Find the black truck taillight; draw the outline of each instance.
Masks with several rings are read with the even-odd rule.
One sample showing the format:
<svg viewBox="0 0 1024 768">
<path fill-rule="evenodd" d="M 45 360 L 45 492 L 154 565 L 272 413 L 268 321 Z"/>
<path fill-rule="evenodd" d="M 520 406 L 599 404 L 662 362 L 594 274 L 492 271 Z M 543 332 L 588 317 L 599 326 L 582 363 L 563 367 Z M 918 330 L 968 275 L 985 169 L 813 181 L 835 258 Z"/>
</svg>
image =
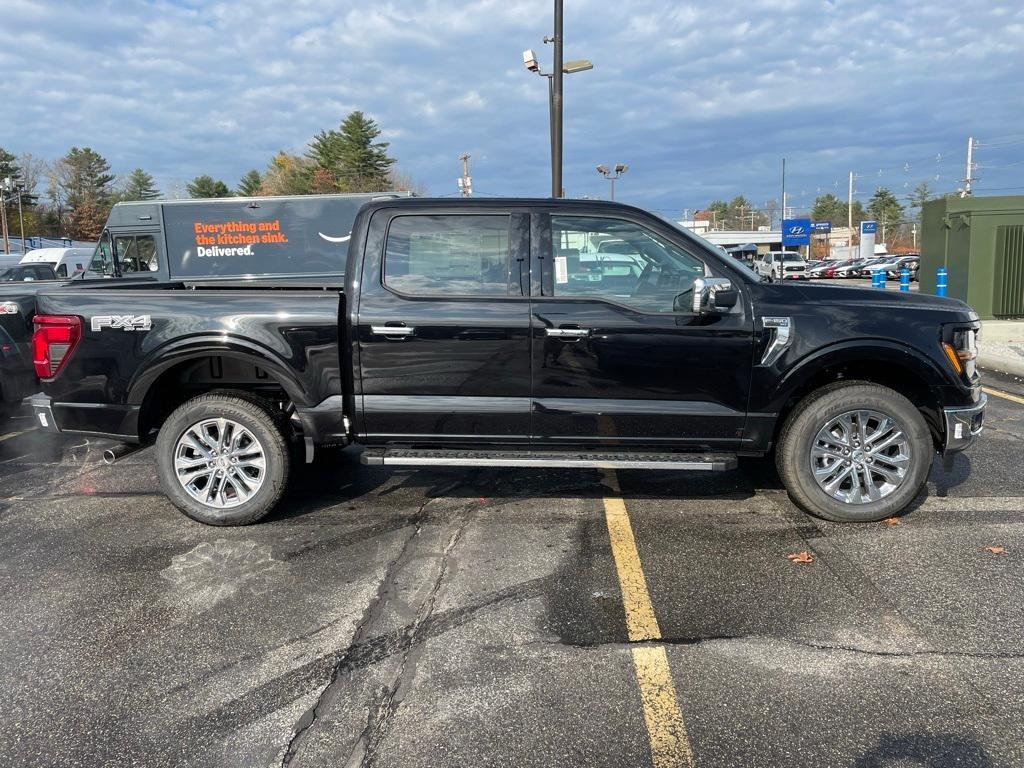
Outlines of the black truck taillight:
<svg viewBox="0 0 1024 768">
<path fill-rule="evenodd" d="M 39 379 L 51 379 L 59 373 L 81 338 L 81 319 L 76 316 L 62 316 L 36 315 L 34 319 L 33 348 L 33 360 L 36 374 Z"/>
</svg>

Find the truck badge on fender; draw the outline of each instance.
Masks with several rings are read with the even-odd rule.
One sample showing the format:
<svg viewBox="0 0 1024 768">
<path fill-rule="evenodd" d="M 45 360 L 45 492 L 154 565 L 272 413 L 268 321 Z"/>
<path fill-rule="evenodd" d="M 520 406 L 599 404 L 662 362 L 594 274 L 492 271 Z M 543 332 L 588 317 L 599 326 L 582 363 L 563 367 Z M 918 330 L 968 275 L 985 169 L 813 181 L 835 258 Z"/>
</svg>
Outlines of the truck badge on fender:
<svg viewBox="0 0 1024 768">
<path fill-rule="evenodd" d="M 97 332 L 107 329 L 119 329 L 125 331 L 149 331 L 151 328 L 151 316 L 147 315 L 114 315 L 110 316 L 95 316 L 91 318 L 91 330 Z"/>
</svg>

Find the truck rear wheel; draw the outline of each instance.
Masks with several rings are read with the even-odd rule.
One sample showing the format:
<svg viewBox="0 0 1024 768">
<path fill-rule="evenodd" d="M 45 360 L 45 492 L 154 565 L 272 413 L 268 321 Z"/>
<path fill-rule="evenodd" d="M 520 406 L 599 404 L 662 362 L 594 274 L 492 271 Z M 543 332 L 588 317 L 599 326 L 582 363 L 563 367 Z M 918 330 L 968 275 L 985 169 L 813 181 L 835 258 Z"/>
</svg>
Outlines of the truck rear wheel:
<svg viewBox="0 0 1024 768">
<path fill-rule="evenodd" d="M 289 448 L 282 427 L 265 401 L 241 392 L 219 392 L 200 396 L 186 402 L 174 411 L 160 429 L 156 445 L 158 473 L 164 492 L 184 514 L 197 521 L 208 525 L 231 526 L 250 524 L 264 517 L 276 504 L 284 491 L 290 470 Z"/>
<path fill-rule="evenodd" d="M 900 512 L 915 498 L 927 477 L 934 454 L 932 439 L 922 415 L 908 399 L 890 388 L 867 382 L 843 382 L 824 387 L 810 394 L 796 406 L 781 431 L 776 454 L 776 464 L 781 478 L 794 502 L 812 514 L 836 522 L 867 522 L 881 520 Z"/>
</svg>

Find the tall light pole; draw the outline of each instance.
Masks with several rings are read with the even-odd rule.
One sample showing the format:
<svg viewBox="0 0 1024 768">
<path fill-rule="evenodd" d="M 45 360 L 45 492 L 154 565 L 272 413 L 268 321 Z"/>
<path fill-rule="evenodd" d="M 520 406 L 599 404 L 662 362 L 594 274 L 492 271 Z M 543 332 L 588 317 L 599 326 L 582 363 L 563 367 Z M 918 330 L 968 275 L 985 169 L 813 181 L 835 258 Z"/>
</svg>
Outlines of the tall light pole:
<svg viewBox="0 0 1024 768">
<path fill-rule="evenodd" d="M 544 38 L 544 43 L 554 43 L 553 69 L 551 73 L 542 72 L 533 50 L 526 50 L 523 54 L 524 64 L 529 71 L 548 78 L 549 92 L 549 135 L 551 147 L 551 169 L 552 197 L 561 197 L 563 192 L 562 176 L 563 156 L 563 108 L 564 100 L 563 75 L 589 70 L 593 68 L 593 64 L 588 60 L 563 61 L 563 0 L 554 0 L 554 35 Z"/>
<path fill-rule="evenodd" d="M 0 180 L 0 230 L 2 230 L 3 249 L 5 254 L 10 254 L 10 248 L 8 226 L 8 222 L 6 214 L 6 209 L 7 199 L 6 195 L 8 190 L 13 188 L 12 178 L 8 177 Z"/>
<path fill-rule="evenodd" d="M 26 248 L 23 213 L 22 199 L 25 189 L 23 186 L 18 186 L 18 199 L 19 221 L 22 255 L 25 255 Z"/>
<path fill-rule="evenodd" d="M 624 164 L 616 164 L 613 171 L 603 164 L 597 166 L 596 169 L 604 178 L 610 181 L 610 200 L 615 201 L 615 181 L 623 175 L 628 170 L 628 166 Z"/>
</svg>

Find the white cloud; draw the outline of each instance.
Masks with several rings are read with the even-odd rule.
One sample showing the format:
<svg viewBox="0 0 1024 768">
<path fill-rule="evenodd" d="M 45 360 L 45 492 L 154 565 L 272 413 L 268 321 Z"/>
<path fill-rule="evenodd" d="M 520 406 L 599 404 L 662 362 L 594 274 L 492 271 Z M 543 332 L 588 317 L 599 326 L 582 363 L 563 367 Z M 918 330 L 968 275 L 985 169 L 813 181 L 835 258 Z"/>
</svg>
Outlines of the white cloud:
<svg viewBox="0 0 1024 768">
<path fill-rule="evenodd" d="M 251 167 L 262 168 L 276 149 L 301 149 L 315 132 L 338 124 L 348 111 L 360 108 L 377 118 L 403 167 L 436 191 L 449 192 L 459 153 L 474 146 L 474 185 L 484 193 L 545 194 L 548 187 L 547 90 L 545 82 L 520 68 L 520 51 L 531 46 L 550 67 L 550 0 L 392 0 L 370 5 L 349 0 L 190 0 L 106 0 L 90 3 L 7 0 L 0 32 L 0 64 L 6 73 L 0 147 L 55 158 L 72 145 L 90 145 L 107 156 L 119 173 L 141 165 L 166 183 L 208 172 L 231 183 Z M 576 0 L 566 6 L 566 58 L 591 58 L 596 69 L 566 78 L 566 184 L 571 193 L 605 193 L 594 162 L 628 161 L 630 172 L 619 187 L 623 195 L 659 208 L 705 205 L 708 195 L 745 193 L 756 199 L 775 195 L 778 157 L 789 157 L 795 184 L 814 190 L 853 169 L 890 168 L 943 151 L 950 160 L 930 166 L 915 162 L 913 171 L 956 183 L 959 148 L 970 134 L 983 137 L 1009 134 L 1020 121 L 1020 63 L 1024 58 L 1024 9 L 986 0 L 961 7 L 877 0 L 791 0 L 709 5 L 697 2 Z M 905 179 L 897 173 L 884 181 L 896 186 Z M 998 170 L 985 180 L 998 185 Z"/>
</svg>

